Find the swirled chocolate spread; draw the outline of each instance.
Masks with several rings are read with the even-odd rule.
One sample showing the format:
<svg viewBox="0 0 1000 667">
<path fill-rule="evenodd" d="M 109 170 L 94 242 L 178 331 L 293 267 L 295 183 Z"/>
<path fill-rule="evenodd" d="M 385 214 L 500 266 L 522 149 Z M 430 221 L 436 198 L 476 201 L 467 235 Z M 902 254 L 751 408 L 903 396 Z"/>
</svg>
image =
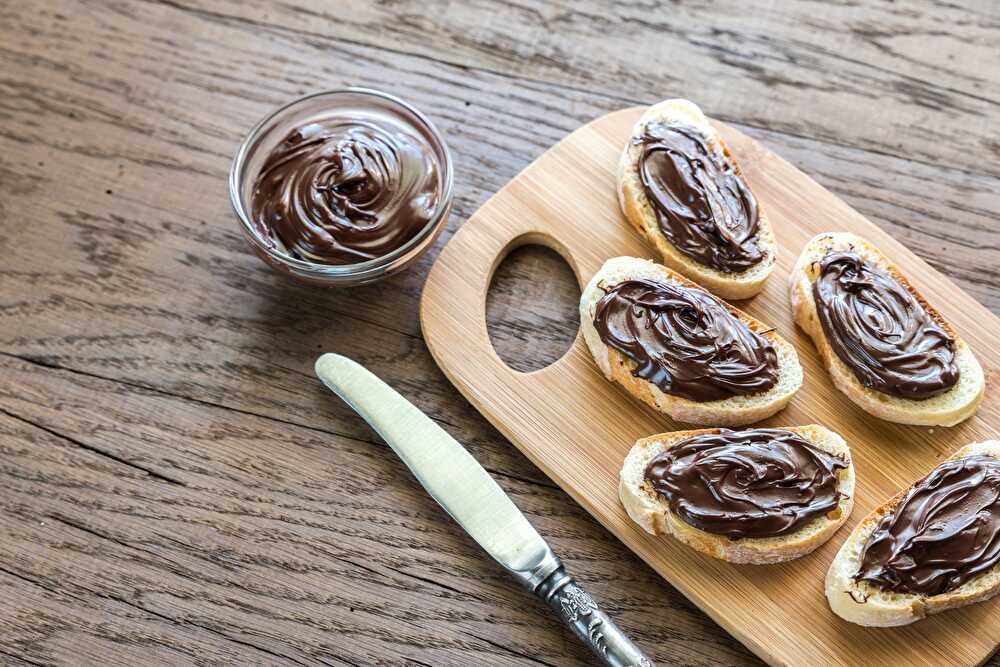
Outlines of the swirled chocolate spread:
<svg viewBox="0 0 1000 667">
<path fill-rule="evenodd" d="M 882 519 L 868 540 L 862 553 L 860 569 L 854 579 L 867 581 L 885 590 L 910 594 L 937 595 L 951 591 L 1000 562 L 1000 461 L 988 455 L 973 455 L 962 459 L 945 461 L 912 488 L 888 515 Z"/>
<path fill-rule="evenodd" d="M 713 296 L 700 290 L 653 280 L 639 279 L 624 281 L 607 290 L 597 305 L 593 324 L 603 342 L 635 362 L 634 376 L 652 383 L 666 393 L 698 401 L 708 401 L 765 391 L 776 384 L 778 376 L 777 352 L 766 338 L 750 329 Z"/>
<path fill-rule="evenodd" d="M 403 246 L 429 224 L 441 197 L 442 177 L 436 155 L 425 136 L 386 117 L 372 114 L 364 117 L 335 116 L 319 118 L 290 132 L 267 156 L 252 193 L 252 218 L 261 238 L 280 251 L 296 259 L 327 265 L 353 264 L 381 257 Z"/>
<path fill-rule="evenodd" d="M 911 399 L 925 399 L 946 391 L 957 383 L 960 371 L 955 361 L 955 341 L 927 312 L 907 289 L 891 276 L 851 251 L 828 252 L 819 263 L 819 275 L 811 287 L 823 331 L 833 350 L 864 386 L 886 394 Z"/>
<path fill-rule="evenodd" d="M 710 149 L 702 132 L 691 126 L 651 122 L 633 142 L 642 146 L 638 162 L 639 174 L 647 197 L 656 213 L 660 229 L 666 238 L 683 253 L 700 262 L 725 273 L 742 272 L 763 260 L 763 254 L 758 244 L 759 213 L 756 200 L 737 169 L 721 148 L 714 150 Z"/>
<path fill-rule="evenodd" d="M 779 429 L 758 429 L 739 431 L 720 429 L 718 433 L 699 435 L 678 443 L 652 459 L 645 470 L 645 479 L 652 489 L 666 499 L 671 510 L 687 523 L 703 531 L 737 538 L 774 536 L 794 531 L 812 519 L 829 513 L 837 508 L 840 500 L 837 471 L 848 467 L 844 460 L 814 446 L 793 432 Z"/>
</svg>

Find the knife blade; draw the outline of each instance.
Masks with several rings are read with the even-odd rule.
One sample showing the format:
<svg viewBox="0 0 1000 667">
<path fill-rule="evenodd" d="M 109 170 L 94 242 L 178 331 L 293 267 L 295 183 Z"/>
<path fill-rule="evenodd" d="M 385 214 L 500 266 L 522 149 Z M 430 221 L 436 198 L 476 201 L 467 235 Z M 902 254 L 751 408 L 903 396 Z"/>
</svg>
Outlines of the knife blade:
<svg viewBox="0 0 1000 667">
<path fill-rule="evenodd" d="M 608 665 L 615 667 L 653 667 L 653 662 L 619 630 L 588 594 L 574 582 L 547 544 L 495 481 L 465 448 L 435 422 L 368 370 L 348 358 L 334 354 L 324 354 L 316 362 L 315 369 L 320 380 L 346 402 L 377 431 L 434 499 L 484 550 L 529 589 L 542 597 L 583 641 Z"/>
</svg>

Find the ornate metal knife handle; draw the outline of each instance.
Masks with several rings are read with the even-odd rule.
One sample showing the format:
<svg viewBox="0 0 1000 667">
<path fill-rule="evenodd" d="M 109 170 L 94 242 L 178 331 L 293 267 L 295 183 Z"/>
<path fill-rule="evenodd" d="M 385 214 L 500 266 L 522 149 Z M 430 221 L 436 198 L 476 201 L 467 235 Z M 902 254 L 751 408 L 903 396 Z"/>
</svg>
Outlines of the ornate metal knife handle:
<svg viewBox="0 0 1000 667">
<path fill-rule="evenodd" d="M 541 564 L 529 572 L 514 572 L 526 586 L 549 604 L 564 622 L 608 667 L 655 667 L 655 663 L 632 642 L 599 607 L 595 601 L 566 572 L 559 559 L 550 552 Z"/>
</svg>

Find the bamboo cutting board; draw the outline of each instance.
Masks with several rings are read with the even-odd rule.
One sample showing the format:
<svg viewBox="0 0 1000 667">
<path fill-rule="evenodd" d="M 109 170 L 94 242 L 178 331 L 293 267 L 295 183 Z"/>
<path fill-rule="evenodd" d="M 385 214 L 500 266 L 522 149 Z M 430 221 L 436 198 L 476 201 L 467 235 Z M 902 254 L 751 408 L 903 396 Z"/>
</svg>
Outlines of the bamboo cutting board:
<svg viewBox="0 0 1000 667">
<path fill-rule="evenodd" d="M 797 348 L 805 374 L 804 384 L 787 409 L 761 424 L 771 426 L 820 423 L 840 433 L 852 447 L 858 478 L 854 513 L 845 527 L 815 553 L 783 565 L 737 566 L 697 554 L 669 537 L 650 537 L 629 520 L 617 498 L 618 470 L 634 440 L 654 433 L 689 428 L 645 407 L 601 375 L 579 335 L 569 351 L 551 366 L 527 374 L 511 370 L 494 352 L 485 325 L 485 302 L 493 271 L 511 249 L 531 242 L 551 246 L 568 261 L 582 287 L 609 257 L 623 255 L 656 258 L 622 217 L 617 203 L 615 172 L 620 152 L 643 108 L 611 113 L 577 130 L 536 160 L 476 212 L 447 244 L 430 273 L 422 295 L 421 322 L 428 347 L 447 377 L 504 435 L 626 545 L 726 629 L 766 661 L 775 664 L 978 664 L 988 657 L 1000 641 L 1000 603 L 993 601 L 934 617 L 900 629 L 867 629 L 842 621 L 828 609 L 822 586 L 827 567 L 850 530 L 873 508 L 922 475 L 962 444 L 997 436 L 1000 425 L 1000 396 L 992 385 L 1000 357 L 995 341 L 1000 321 L 984 307 L 805 174 L 742 133 L 716 122 L 773 224 L 780 248 L 777 267 L 760 295 L 739 305 L 753 316 L 772 325 Z M 850 230 L 871 240 L 897 262 L 928 299 L 949 319 L 977 354 L 989 379 L 986 397 L 977 416 L 954 428 L 906 427 L 869 417 L 833 388 L 808 337 L 794 326 L 787 295 L 787 278 L 801 248 L 815 233 Z"/>
</svg>

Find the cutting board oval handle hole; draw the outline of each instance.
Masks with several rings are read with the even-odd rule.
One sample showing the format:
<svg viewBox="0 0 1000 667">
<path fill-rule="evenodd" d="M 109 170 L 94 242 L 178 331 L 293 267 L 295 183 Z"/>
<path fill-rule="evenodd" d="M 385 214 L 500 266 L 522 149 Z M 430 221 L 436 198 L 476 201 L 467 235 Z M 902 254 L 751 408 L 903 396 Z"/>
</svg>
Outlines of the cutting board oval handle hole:
<svg viewBox="0 0 1000 667">
<path fill-rule="evenodd" d="M 579 270 L 567 246 L 548 233 L 536 231 L 522 233 L 508 241 L 495 256 L 487 276 L 486 287 L 483 291 L 482 311 L 484 322 L 488 319 L 487 306 L 489 292 L 494 288 L 497 271 L 514 250 L 528 246 L 538 246 L 550 249 L 569 267 L 573 274 L 576 285 L 582 289 Z M 528 370 L 520 370 L 511 366 L 497 349 L 492 337 L 489 338 L 492 350 L 501 361 L 508 371 L 515 374 L 525 376 L 543 372 L 559 364 L 577 343 L 581 334 L 578 326 L 572 339 L 566 342 L 564 351 L 555 359 L 541 367 Z M 579 288 L 577 300 L 571 306 L 574 312 L 578 307 Z"/>
<path fill-rule="evenodd" d="M 490 281 L 486 302 L 487 332 L 495 352 L 513 371 L 527 373 L 548 367 L 566 354 L 579 334 L 579 303 L 581 290 L 575 273 L 561 254 L 547 244 L 527 243 L 507 250 L 506 257 L 499 262 Z"/>
</svg>

